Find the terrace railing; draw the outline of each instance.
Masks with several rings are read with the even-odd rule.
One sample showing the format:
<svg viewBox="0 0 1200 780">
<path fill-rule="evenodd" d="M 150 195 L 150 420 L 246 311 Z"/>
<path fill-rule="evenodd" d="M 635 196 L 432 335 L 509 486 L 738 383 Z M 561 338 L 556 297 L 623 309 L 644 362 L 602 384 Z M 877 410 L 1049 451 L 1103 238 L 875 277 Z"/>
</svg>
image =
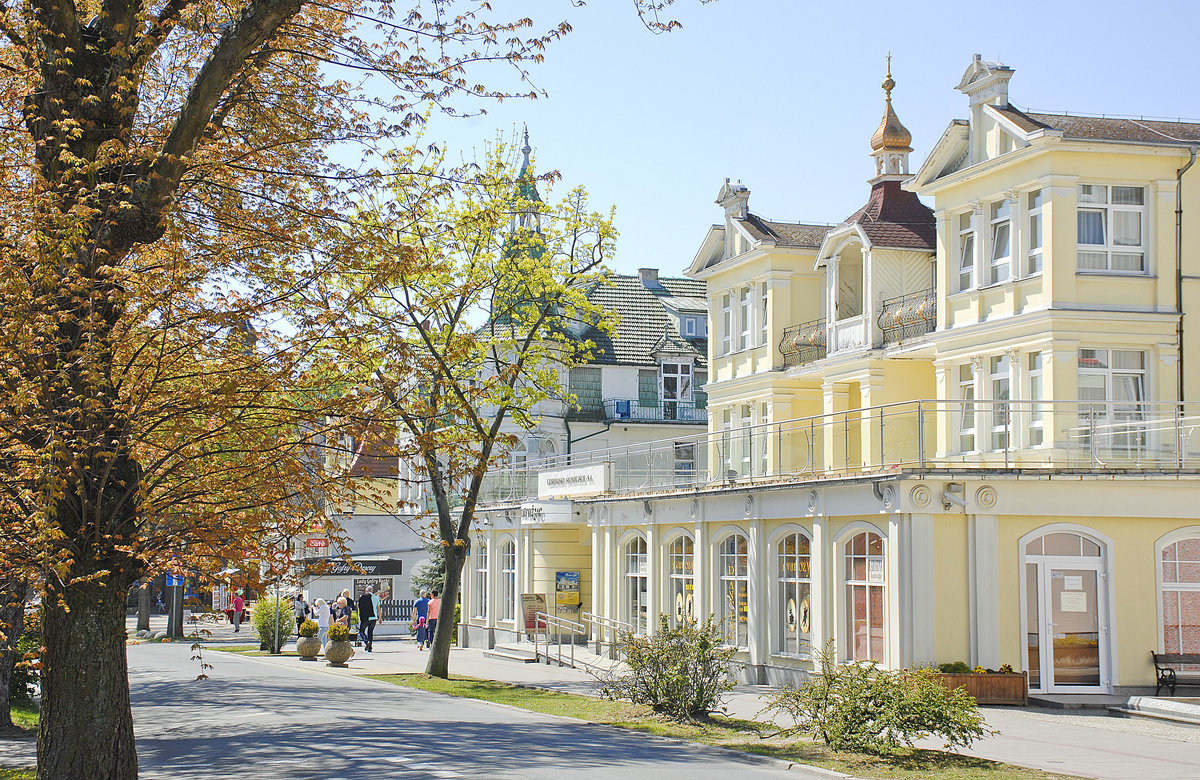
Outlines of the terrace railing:
<svg viewBox="0 0 1200 780">
<path fill-rule="evenodd" d="M 935 290 L 928 290 L 883 300 L 877 321 L 882 333 L 882 341 L 885 345 L 931 332 L 936 328 L 937 305 Z"/>
<path fill-rule="evenodd" d="M 779 345 L 779 350 L 783 357 L 785 367 L 803 365 L 824 358 L 827 352 L 827 323 L 825 319 L 819 319 L 786 328 Z"/>
</svg>

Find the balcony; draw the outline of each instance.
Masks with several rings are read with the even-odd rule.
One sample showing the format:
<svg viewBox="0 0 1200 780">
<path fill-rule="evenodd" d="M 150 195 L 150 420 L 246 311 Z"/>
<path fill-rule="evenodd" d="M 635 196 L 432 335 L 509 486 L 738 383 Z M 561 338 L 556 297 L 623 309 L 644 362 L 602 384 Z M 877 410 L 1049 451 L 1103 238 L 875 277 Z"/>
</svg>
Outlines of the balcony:
<svg viewBox="0 0 1200 780">
<path fill-rule="evenodd" d="M 936 328 L 937 308 L 935 291 L 931 288 L 927 290 L 883 300 L 877 323 L 882 333 L 882 342 L 885 346 L 932 332 Z"/>
<path fill-rule="evenodd" d="M 606 399 L 598 404 L 592 404 L 571 412 L 571 419 L 581 421 L 654 423 L 676 423 L 707 424 L 706 396 L 702 393 L 696 393 L 695 400 L 669 400 Z"/>
<path fill-rule="evenodd" d="M 784 360 L 784 367 L 800 366 L 824 358 L 827 350 L 827 324 L 825 319 L 817 319 L 798 325 L 786 327 L 779 348 Z"/>
<path fill-rule="evenodd" d="M 1029 401 L 969 401 L 925 400 L 892 404 L 547 459 L 528 467 L 492 470 L 485 477 L 483 503 L 524 501 L 538 498 L 538 473 L 605 463 L 605 483 L 597 489 L 606 496 L 721 488 L 728 485 L 810 481 L 842 476 L 913 471 L 1010 469 L 1104 473 L 1200 472 L 1200 404 L 1108 403 Z"/>
</svg>

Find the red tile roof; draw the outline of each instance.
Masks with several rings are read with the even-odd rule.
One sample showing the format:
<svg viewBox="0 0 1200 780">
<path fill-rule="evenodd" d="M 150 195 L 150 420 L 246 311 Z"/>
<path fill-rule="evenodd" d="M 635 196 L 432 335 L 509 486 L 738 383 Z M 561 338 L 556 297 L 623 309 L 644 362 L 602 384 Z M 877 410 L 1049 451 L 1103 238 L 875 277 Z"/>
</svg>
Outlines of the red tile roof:
<svg viewBox="0 0 1200 780">
<path fill-rule="evenodd" d="M 901 181 L 883 180 L 874 183 L 868 203 L 846 219 L 845 223 L 855 223 L 859 225 L 873 246 L 891 248 L 928 250 L 933 251 L 936 247 L 936 226 L 932 210 L 920 202 L 916 194 L 901 188 Z"/>
</svg>

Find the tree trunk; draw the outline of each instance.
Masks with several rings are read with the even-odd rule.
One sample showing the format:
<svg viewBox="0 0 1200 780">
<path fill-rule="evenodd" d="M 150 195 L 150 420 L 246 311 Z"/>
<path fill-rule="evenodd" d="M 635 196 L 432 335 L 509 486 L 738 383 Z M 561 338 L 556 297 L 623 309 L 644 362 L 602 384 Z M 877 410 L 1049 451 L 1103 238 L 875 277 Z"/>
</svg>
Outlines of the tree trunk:
<svg viewBox="0 0 1200 780">
<path fill-rule="evenodd" d="M 454 628 L 454 620 L 455 608 L 458 602 L 463 568 L 468 556 L 469 547 L 452 545 L 446 549 L 445 585 L 435 633 L 427 664 L 427 674 L 445 679 L 448 675 L 448 660 Z"/>
<path fill-rule="evenodd" d="M 129 694 L 125 640 L 125 611 L 127 583 L 119 583 L 111 574 L 106 581 L 72 586 L 60 592 L 48 591 L 44 614 L 45 650 L 42 673 L 43 696 L 38 744 L 38 780 L 132 780 L 139 775 Z"/>
<path fill-rule="evenodd" d="M 11 717 L 10 687 L 12 673 L 17 659 L 17 646 L 24 627 L 24 604 L 25 588 L 23 584 L 9 581 L 0 581 L 0 630 L 4 635 L 4 639 L 0 641 L 0 734 L 13 728 Z"/>
</svg>

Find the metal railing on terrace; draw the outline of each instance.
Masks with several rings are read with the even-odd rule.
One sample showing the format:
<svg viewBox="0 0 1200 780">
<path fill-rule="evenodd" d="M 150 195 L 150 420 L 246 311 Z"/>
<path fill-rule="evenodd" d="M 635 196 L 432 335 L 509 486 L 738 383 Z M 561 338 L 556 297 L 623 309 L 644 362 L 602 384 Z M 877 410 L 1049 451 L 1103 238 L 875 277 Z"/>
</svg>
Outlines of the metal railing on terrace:
<svg viewBox="0 0 1200 780">
<path fill-rule="evenodd" d="M 550 458 L 518 468 L 495 469 L 485 476 L 483 503 L 510 503 L 538 498 L 538 474 L 605 464 L 605 481 L 595 489 L 598 494 L 617 495 L 717 487 L 723 485 L 819 479 L 876 473 L 899 469 L 990 469 L 1005 468 L 1159 472 L 1200 468 L 1200 404 L 1021 401 L 922 400 L 896 403 Z"/>
<path fill-rule="evenodd" d="M 707 410 L 703 401 L 657 399 L 653 401 L 643 401 L 636 399 L 607 399 L 603 402 L 605 419 L 615 421 L 652 422 L 678 422 L 707 423 Z"/>
<path fill-rule="evenodd" d="M 780 352 L 783 357 L 785 367 L 798 366 L 824 358 L 827 352 L 827 320 L 818 319 L 785 328 L 779 347 Z"/>
<path fill-rule="evenodd" d="M 936 326 L 937 303 L 935 289 L 927 290 L 883 300 L 877 321 L 882 333 L 882 341 L 884 345 L 932 332 Z"/>
</svg>

